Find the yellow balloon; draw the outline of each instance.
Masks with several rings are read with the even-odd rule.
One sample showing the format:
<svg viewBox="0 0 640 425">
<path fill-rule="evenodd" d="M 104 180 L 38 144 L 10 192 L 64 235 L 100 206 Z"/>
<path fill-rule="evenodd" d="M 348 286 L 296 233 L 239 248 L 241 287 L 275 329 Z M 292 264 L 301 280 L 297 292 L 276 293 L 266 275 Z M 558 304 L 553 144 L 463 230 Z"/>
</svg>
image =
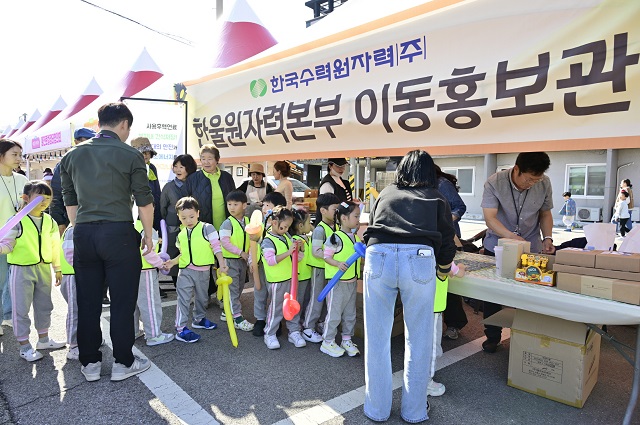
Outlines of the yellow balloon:
<svg viewBox="0 0 640 425">
<path fill-rule="evenodd" d="M 217 275 L 218 292 L 219 300 L 221 295 L 223 300 L 224 310 L 231 341 L 233 346 L 237 348 L 238 344 L 238 340 L 236 330 L 234 324 L 234 320 L 231 309 L 230 300 L 230 293 L 229 286 L 232 282 L 232 278 L 218 270 Z"/>
</svg>

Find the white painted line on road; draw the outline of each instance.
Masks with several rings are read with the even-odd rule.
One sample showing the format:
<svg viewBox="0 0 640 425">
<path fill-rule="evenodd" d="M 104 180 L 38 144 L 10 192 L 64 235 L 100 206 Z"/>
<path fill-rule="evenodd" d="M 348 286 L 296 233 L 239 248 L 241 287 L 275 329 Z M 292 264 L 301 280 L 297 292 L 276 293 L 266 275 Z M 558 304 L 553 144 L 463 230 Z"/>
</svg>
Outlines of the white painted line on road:
<svg viewBox="0 0 640 425">
<path fill-rule="evenodd" d="M 319 424 L 335 418 L 364 404 L 365 392 L 365 387 L 362 386 L 357 389 L 327 401 L 321 404 L 297 413 L 287 418 L 277 422 L 273 425 L 306 425 Z M 482 343 L 486 337 L 481 337 L 444 353 L 437 361 L 436 371 L 442 369 L 479 352 L 482 351 Z M 403 370 L 399 370 L 392 375 L 393 389 L 396 390 L 402 386 L 403 378 Z M 510 329 L 503 329 L 503 336 L 502 341 L 510 338 Z"/>
<path fill-rule="evenodd" d="M 190 425 L 220 425 L 218 422 L 160 369 L 151 361 L 151 365 L 150 369 L 138 375 L 139 378 L 168 410 L 178 418 L 182 423 Z M 112 343 L 110 337 L 110 324 L 104 313 L 101 320 L 105 342 L 112 350 Z M 134 345 L 133 350 L 134 355 L 146 358 L 146 356 Z M 175 303 L 175 300 L 165 304 Z"/>
</svg>

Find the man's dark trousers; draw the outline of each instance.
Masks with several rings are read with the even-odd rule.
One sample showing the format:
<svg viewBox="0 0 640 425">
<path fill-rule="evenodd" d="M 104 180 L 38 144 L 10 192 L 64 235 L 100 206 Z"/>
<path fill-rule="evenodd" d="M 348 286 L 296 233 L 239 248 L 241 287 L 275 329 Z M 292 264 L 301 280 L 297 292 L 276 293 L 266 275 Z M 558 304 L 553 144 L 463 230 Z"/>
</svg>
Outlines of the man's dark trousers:
<svg viewBox="0 0 640 425">
<path fill-rule="evenodd" d="M 98 221 L 100 222 L 80 223 L 75 226 L 73 237 L 74 247 L 74 266 L 77 284 L 78 318 L 78 331 L 79 360 L 83 366 L 103 360 L 100 348 L 102 341 L 102 334 L 100 326 L 100 316 L 102 311 L 103 283 L 108 285 L 111 298 L 110 319 L 111 337 L 115 362 L 130 367 L 134 360 L 132 349 L 135 339 L 133 318 L 136 305 L 140 275 L 142 266 L 140 251 L 141 236 L 130 222 L 118 222 Z"/>
</svg>

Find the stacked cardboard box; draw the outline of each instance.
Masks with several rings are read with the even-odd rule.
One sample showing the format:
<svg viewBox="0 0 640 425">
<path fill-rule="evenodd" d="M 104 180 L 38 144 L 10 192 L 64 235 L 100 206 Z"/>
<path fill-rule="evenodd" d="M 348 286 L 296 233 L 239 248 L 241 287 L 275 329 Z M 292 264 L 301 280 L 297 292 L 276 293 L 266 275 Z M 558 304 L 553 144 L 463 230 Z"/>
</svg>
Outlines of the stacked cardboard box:
<svg viewBox="0 0 640 425">
<path fill-rule="evenodd" d="M 640 254 L 610 251 L 588 250 L 569 248 L 556 251 L 556 261 L 553 267 L 554 271 L 558 272 L 557 279 L 557 288 L 563 290 L 632 304 L 640 306 Z"/>
</svg>

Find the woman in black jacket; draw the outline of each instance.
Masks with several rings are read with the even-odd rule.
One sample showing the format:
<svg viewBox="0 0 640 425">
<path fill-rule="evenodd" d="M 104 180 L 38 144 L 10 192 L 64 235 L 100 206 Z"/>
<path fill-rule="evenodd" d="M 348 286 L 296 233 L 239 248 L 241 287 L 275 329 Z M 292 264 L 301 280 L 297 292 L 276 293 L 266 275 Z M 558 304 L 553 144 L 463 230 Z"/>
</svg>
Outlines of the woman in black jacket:
<svg viewBox="0 0 640 425">
<path fill-rule="evenodd" d="M 433 159 L 424 151 L 416 150 L 407 153 L 398 166 L 394 183 L 382 190 L 372 209 L 368 227 L 364 235 L 367 246 L 364 273 L 365 371 L 365 395 L 364 414 L 373 421 L 386 421 L 390 416 L 393 390 L 390 345 L 396 298 L 399 293 L 403 304 L 405 331 L 405 365 L 401 406 L 401 416 L 406 422 L 417 423 L 428 419 L 427 387 L 430 381 L 433 347 L 435 278 L 443 279 L 449 274 L 456 249 L 454 241 L 455 232 L 449 205 L 437 188 L 438 184 Z"/>
</svg>

